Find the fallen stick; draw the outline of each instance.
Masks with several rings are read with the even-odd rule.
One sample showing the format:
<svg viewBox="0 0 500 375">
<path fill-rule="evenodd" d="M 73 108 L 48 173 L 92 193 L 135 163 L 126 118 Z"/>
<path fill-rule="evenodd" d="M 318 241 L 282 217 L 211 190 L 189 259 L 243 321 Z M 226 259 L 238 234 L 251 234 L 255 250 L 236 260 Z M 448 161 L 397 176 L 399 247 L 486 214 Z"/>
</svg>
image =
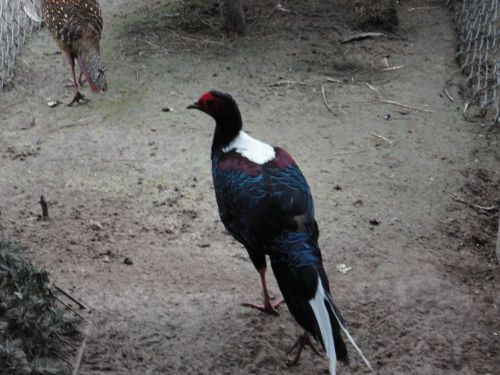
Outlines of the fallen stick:
<svg viewBox="0 0 500 375">
<path fill-rule="evenodd" d="M 365 39 L 367 38 L 382 37 L 386 38 L 386 35 L 382 33 L 374 32 L 363 32 L 365 33 L 360 33 L 354 34 L 345 38 L 340 43 L 345 44 L 354 41 Z"/>
<path fill-rule="evenodd" d="M 418 10 L 428 10 L 441 8 L 442 7 L 434 6 L 420 6 L 422 7 L 418 7 L 408 8 L 408 12 L 412 12 Z"/>
<path fill-rule="evenodd" d="M 79 306 L 80 309 L 84 309 L 89 311 L 91 310 L 68 293 L 56 285 L 54 285 L 54 288 L 59 292 L 64 295 L 72 301 Z"/>
<path fill-rule="evenodd" d="M 406 65 L 397 65 L 399 66 L 388 67 L 380 69 L 380 71 L 386 72 L 389 71 L 393 71 L 398 70 L 406 67 L 404 66 Z"/>
<path fill-rule="evenodd" d="M 82 319 L 85 319 L 85 317 L 83 316 L 66 303 L 61 300 L 61 299 L 54 295 L 53 296 L 54 298 L 65 307 L 75 314 L 76 315 Z"/>
<path fill-rule="evenodd" d="M 59 334 L 56 334 L 57 338 L 60 340 L 65 344 L 75 351 L 77 351 L 78 348 L 71 343 L 65 339 Z"/>
<path fill-rule="evenodd" d="M 464 105 L 464 106 L 463 112 L 464 116 L 467 111 L 469 106 L 469 102 L 466 102 Z"/>
<path fill-rule="evenodd" d="M 70 366 L 72 366 L 74 365 L 65 358 L 61 355 L 55 351 L 53 350 L 49 351 L 61 360 Z"/>
<path fill-rule="evenodd" d="M 359 153 L 361 153 L 369 151 L 368 149 L 364 149 L 360 150 L 347 152 L 340 152 L 338 153 L 330 154 L 330 156 L 341 156 L 354 154 Z"/>
<path fill-rule="evenodd" d="M 381 102 L 394 105 L 401 107 L 415 110 L 424 112 L 433 113 L 436 111 L 432 110 L 416 107 L 404 104 L 391 100 L 384 99 L 380 99 Z"/>
<path fill-rule="evenodd" d="M 328 110 L 328 111 L 332 112 L 332 109 L 328 103 L 326 98 L 325 89 L 323 85 L 321 86 L 322 90 L 322 93 L 323 101 L 325 105 Z"/>
<path fill-rule="evenodd" d="M 269 84 L 268 87 L 273 87 L 287 85 L 297 84 L 298 85 L 306 85 L 306 83 L 304 82 L 292 81 L 286 80 L 284 81 L 280 81 L 273 83 Z"/>
<path fill-rule="evenodd" d="M 473 208 L 485 211 L 495 211 L 499 209 L 499 205 L 498 204 L 493 206 L 483 206 L 475 204 L 457 196 L 456 194 L 452 193 L 453 200 L 466 205 L 472 208 Z"/>
<path fill-rule="evenodd" d="M 454 102 L 454 98 L 452 97 L 451 96 L 448 92 L 446 88 L 444 88 L 444 92 L 445 94 L 451 102 Z"/>
<path fill-rule="evenodd" d="M 392 146 L 393 144 L 394 146 L 394 142 L 383 136 L 372 132 L 369 133 L 369 134 L 388 143 L 388 144 Z"/>
<path fill-rule="evenodd" d="M 49 219 L 48 205 L 43 194 L 40 196 L 40 200 L 39 202 L 41 206 L 42 210 L 42 220 L 44 221 L 48 221 Z"/>
<path fill-rule="evenodd" d="M 326 81 L 331 82 L 342 84 L 343 82 L 344 81 L 335 78 L 329 77 L 325 77 Z"/>
<path fill-rule="evenodd" d="M 376 88 L 367 82 L 365 82 L 363 83 L 367 86 L 372 90 L 376 92 L 378 91 Z"/>
<path fill-rule="evenodd" d="M 342 109 L 342 104 L 339 104 L 338 107 L 339 112 L 344 113 L 342 114 L 347 115 L 347 112 Z"/>
</svg>

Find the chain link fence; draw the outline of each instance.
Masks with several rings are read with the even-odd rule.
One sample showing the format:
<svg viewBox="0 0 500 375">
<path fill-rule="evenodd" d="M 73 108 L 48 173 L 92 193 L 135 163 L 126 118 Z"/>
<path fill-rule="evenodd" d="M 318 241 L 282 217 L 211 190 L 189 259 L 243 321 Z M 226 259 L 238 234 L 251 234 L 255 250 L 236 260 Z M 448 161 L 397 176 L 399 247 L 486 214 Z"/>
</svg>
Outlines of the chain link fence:
<svg viewBox="0 0 500 375">
<path fill-rule="evenodd" d="M 0 0 L 0 90 L 14 75 L 15 67 L 15 63 L 25 41 L 26 35 L 40 27 L 41 23 L 40 12 L 37 0 Z"/>
<path fill-rule="evenodd" d="M 457 58 L 463 71 L 467 76 L 467 87 L 465 112 L 470 104 L 475 103 L 479 105 L 482 114 L 493 113 L 495 117 L 495 123 L 500 125 L 500 4 L 500 0 L 454 0 L 452 4 L 454 9 L 458 36 L 458 47 Z"/>
</svg>

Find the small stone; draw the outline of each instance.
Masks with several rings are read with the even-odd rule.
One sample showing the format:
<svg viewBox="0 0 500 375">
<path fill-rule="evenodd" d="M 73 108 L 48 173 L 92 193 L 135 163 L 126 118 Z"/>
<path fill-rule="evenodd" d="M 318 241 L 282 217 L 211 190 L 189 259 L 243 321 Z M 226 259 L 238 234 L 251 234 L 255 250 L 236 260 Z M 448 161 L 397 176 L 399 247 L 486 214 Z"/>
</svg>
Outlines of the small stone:
<svg viewBox="0 0 500 375">
<path fill-rule="evenodd" d="M 364 202 L 361 200 L 356 200 L 353 204 L 354 207 L 358 208 L 364 206 Z"/>
<path fill-rule="evenodd" d="M 352 267 L 348 266 L 345 264 L 341 263 L 336 266 L 336 269 L 340 272 L 345 274 L 346 273 L 352 270 Z"/>
<path fill-rule="evenodd" d="M 133 263 L 134 262 L 130 259 L 132 258 L 126 257 L 125 256 L 124 263 L 124 264 L 128 265 L 132 265 Z"/>
<path fill-rule="evenodd" d="M 380 223 L 380 221 L 376 219 L 373 219 L 369 220 L 369 223 L 374 226 L 378 226 Z"/>
</svg>

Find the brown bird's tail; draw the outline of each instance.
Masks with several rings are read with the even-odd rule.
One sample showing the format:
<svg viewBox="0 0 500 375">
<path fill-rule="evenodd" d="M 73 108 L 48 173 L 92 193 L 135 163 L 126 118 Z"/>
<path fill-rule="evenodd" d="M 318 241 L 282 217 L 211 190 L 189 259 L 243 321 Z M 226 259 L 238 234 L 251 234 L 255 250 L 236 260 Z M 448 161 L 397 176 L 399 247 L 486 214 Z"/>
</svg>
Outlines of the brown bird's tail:
<svg viewBox="0 0 500 375">
<path fill-rule="evenodd" d="M 103 62 L 100 53 L 98 44 L 96 47 L 92 46 L 83 50 L 84 51 L 80 50 L 77 59 L 81 72 L 83 73 L 89 84 L 93 92 L 97 93 L 101 91 L 107 91 L 107 83 L 105 75 L 105 70 Z"/>
</svg>

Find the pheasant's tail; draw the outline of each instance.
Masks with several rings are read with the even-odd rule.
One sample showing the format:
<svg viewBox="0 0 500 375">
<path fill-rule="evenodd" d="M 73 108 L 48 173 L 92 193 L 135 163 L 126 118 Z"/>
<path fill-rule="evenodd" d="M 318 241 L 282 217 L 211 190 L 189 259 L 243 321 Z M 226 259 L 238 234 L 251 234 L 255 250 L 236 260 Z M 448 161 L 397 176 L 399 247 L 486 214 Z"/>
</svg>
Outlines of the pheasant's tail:
<svg viewBox="0 0 500 375">
<path fill-rule="evenodd" d="M 341 316 L 329 293 L 324 290 L 320 277 L 318 277 L 318 284 L 315 295 L 309 302 L 315 316 L 321 335 L 325 351 L 330 361 L 330 374 L 336 375 L 336 367 L 337 359 L 347 362 L 347 352 L 344 341 L 342 340 L 340 330 L 343 331 L 368 367 L 372 369 L 370 362 L 366 358 L 350 334 L 345 327 Z"/>
<path fill-rule="evenodd" d="M 332 311 L 340 327 L 358 353 L 361 358 L 365 363 L 370 370 L 374 370 L 373 369 L 369 361 L 364 354 L 357 344 L 352 336 L 348 331 L 344 325 L 343 320 L 339 315 L 338 309 L 334 303 L 332 297 L 328 294 L 325 299 L 327 300 L 330 305 Z"/>
</svg>

